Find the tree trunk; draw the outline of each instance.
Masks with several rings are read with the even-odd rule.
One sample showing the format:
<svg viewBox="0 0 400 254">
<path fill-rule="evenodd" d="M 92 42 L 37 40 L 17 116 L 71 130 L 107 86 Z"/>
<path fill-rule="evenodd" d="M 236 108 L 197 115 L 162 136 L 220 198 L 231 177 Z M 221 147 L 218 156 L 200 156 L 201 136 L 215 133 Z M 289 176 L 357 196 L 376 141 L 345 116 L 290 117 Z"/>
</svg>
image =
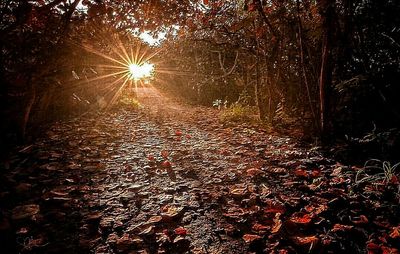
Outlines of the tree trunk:
<svg viewBox="0 0 400 254">
<path fill-rule="evenodd" d="M 322 45 L 322 49 L 321 64 L 319 81 L 320 97 L 320 124 L 321 138 L 323 142 L 328 140 L 332 130 L 331 107 L 330 99 L 331 95 L 332 85 L 332 53 L 333 27 L 334 6 L 335 2 L 334 0 L 319 0 L 317 1 L 322 21 L 323 34 Z"/>
<path fill-rule="evenodd" d="M 267 115 L 266 109 L 266 105 L 267 106 L 263 97 L 264 97 L 264 92 L 262 88 L 263 87 L 261 79 L 260 67 L 260 63 L 258 53 L 257 51 L 256 68 L 256 77 L 255 90 L 256 102 L 258 109 L 259 113 L 259 117 L 261 121 L 267 120 L 266 119 Z"/>
</svg>

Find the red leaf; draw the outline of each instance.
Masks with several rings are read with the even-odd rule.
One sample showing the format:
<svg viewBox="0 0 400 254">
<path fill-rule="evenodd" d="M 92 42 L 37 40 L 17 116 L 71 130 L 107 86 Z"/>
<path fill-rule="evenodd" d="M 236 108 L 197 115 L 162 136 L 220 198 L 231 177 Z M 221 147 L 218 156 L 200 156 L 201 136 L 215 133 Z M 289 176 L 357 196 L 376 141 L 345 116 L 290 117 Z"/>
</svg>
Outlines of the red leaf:
<svg viewBox="0 0 400 254">
<path fill-rule="evenodd" d="M 368 254 L 372 254 L 379 253 L 380 251 L 380 247 L 379 245 L 372 242 L 368 243 L 367 246 Z"/>
<path fill-rule="evenodd" d="M 187 235 L 187 231 L 186 229 L 182 227 L 179 227 L 174 230 L 175 234 L 183 236 Z"/>
<path fill-rule="evenodd" d="M 210 4 L 209 3 L 209 1 L 207 0 L 203 0 L 203 4 L 206 5 Z"/>
<path fill-rule="evenodd" d="M 306 170 L 302 169 L 296 169 L 294 173 L 295 173 L 296 176 L 301 177 L 308 177 L 308 174 Z"/>
<path fill-rule="evenodd" d="M 180 136 L 184 135 L 182 134 L 184 133 L 180 130 L 176 130 L 175 133 L 175 135 Z"/>
<path fill-rule="evenodd" d="M 172 165 L 171 162 L 170 162 L 167 160 L 162 163 L 162 167 L 167 168 L 171 168 Z"/>
<path fill-rule="evenodd" d="M 399 254 L 399 253 L 398 249 L 394 248 L 386 247 L 387 246 L 382 246 L 381 248 L 382 254 Z"/>
<path fill-rule="evenodd" d="M 298 224 L 309 224 L 311 222 L 312 218 L 310 215 L 310 214 L 295 213 L 290 219 L 291 222 Z"/>
<path fill-rule="evenodd" d="M 147 157 L 149 161 L 154 161 L 155 159 L 155 157 L 151 155 L 150 155 Z"/>
</svg>

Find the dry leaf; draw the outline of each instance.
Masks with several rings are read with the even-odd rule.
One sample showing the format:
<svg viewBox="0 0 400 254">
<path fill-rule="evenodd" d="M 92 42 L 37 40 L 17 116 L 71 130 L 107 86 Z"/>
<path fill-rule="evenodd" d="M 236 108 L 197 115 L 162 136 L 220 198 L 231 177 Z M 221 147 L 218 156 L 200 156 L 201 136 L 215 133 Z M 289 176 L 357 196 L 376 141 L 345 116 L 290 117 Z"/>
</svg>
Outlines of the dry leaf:
<svg viewBox="0 0 400 254">
<path fill-rule="evenodd" d="M 271 233 L 277 233 L 280 229 L 282 225 L 282 222 L 280 218 L 281 214 L 282 213 L 276 213 L 274 220 L 273 219 L 274 225 L 271 230 Z"/>
<path fill-rule="evenodd" d="M 251 243 L 256 240 L 261 239 L 261 236 L 249 234 L 244 234 L 246 235 L 243 235 L 242 239 L 247 243 Z"/>
<path fill-rule="evenodd" d="M 347 231 L 352 229 L 354 227 L 350 225 L 335 224 L 332 230 L 331 230 L 332 232 L 343 231 Z"/>
</svg>

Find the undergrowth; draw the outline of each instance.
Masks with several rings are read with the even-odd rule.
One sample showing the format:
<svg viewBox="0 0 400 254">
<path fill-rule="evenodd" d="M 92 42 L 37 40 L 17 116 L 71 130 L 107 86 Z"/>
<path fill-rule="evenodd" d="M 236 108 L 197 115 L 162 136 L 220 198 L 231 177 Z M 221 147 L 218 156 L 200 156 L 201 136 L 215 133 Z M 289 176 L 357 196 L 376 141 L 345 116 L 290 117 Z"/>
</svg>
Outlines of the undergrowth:
<svg viewBox="0 0 400 254">
<path fill-rule="evenodd" d="M 224 122 L 248 122 L 255 121 L 254 117 L 255 113 L 253 107 L 239 103 L 235 102 L 237 103 L 234 103 L 226 109 L 221 112 L 220 119 Z"/>
<path fill-rule="evenodd" d="M 118 107 L 121 107 L 129 109 L 137 109 L 141 106 L 139 102 L 134 96 L 130 95 L 125 95 L 120 98 L 117 104 Z"/>
<path fill-rule="evenodd" d="M 390 192 L 400 199 L 400 183 L 399 179 L 400 175 L 397 169 L 399 168 L 400 162 L 393 165 L 388 161 L 383 161 L 375 159 L 370 159 L 365 163 L 363 168 L 359 169 L 356 174 L 355 177 L 353 188 L 356 188 L 362 186 L 370 185 L 375 186 L 376 191 L 383 191 Z"/>
</svg>

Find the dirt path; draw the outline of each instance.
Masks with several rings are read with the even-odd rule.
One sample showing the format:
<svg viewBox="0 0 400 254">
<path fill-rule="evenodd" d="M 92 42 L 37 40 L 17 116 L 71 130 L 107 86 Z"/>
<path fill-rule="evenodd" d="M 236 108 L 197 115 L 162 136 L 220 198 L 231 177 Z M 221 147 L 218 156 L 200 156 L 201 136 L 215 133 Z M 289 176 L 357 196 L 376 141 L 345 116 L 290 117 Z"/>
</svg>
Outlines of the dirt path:
<svg viewBox="0 0 400 254">
<path fill-rule="evenodd" d="M 6 173 L 2 174 L 0 228 L 2 244 L 8 248 L 10 253 L 246 253 L 338 253 L 343 250 L 347 253 L 363 253 L 367 248 L 367 244 L 392 231 L 391 225 L 399 225 L 398 202 L 383 208 L 367 198 L 349 192 L 354 170 L 326 159 L 316 152 L 300 147 L 288 138 L 269 135 L 261 128 L 242 125 L 227 128 L 218 121 L 217 111 L 209 109 L 180 105 L 158 94 L 151 93 L 141 97 L 144 108 L 137 110 L 121 110 L 100 114 L 94 114 L 53 126 L 42 139 L 20 151 L 4 164 Z M 389 238 L 385 244 L 375 241 L 378 249 L 398 247 L 398 238 Z"/>
</svg>

